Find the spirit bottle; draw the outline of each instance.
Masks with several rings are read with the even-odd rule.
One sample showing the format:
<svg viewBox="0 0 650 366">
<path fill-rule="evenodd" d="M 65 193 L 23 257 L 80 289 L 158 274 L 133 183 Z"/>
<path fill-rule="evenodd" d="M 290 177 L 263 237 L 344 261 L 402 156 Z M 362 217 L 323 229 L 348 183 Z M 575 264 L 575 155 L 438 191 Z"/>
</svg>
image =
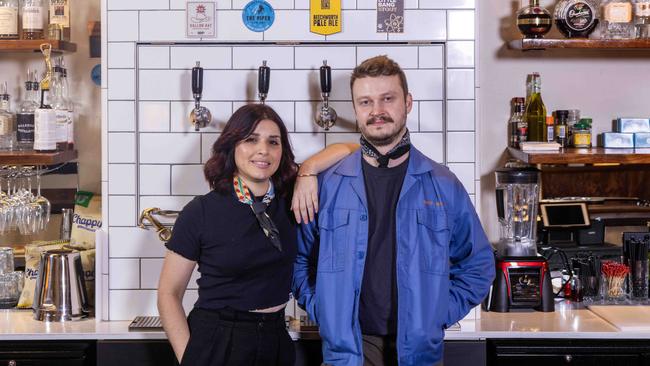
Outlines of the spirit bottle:
<svg viewBox="0 0 650 366">
<path fill-rule="evenodd" d="M 22 11 L 22 38 L 27 40 L 36 39 L 44 39 L 43 28 L 44 30 L 43 7 L 42 0 L 23 0 Z"/>
<path fill-rule="evenodd" d="M 41 100 L 39 108 L 35 110 L 34 131 L 34 150 L 40 152 L 52 152 L 56 151 L 56 116 L 55 112 L 48 103 L 49 86 L 45 85 L 41 89 Z"/>
<path fill-rule="evenodd" d="M 74 104 L 73 100 L 69 97 L 69 86 L 67 76 L 67 70 L 62 62 L 62 78 L 61 87 L 62 97 L 67 107 L 67 148 L 71 150 L 74 148 Z"/>
<path fill-rule="evenodd" d="M 18 0 L 0 0 L 0 39 L 16 39 L 19 37 L 18 28 L 18 11 L 19 7 Z"/>
<path fill-rule="evenodd" d="M 526 141 L 527 135 L 527 124 L 524 119 L 525 98 L 513 98 L 513 113 L 509 121 L 510 137 L 510 146 L 516 148 L 520 148 L 520 143 Z"/>
<path fill-rule="evenodd" d="M 51 39 L 56 39 L 69 41 L 71 33 L 70 28 L 70 11 L 69 0 L 49 0 L 49 15 L 48 38 Z"/>
<path fill-rule="evenodd" d="M 5 81 L 0 88 L 0 150 L 12 150 L 14 142 L 14 132 L 15 116 L 10 110 L 10 96 L 7 91 L 7 84 Z"/>
<path fill-rule="evenodd" d="M 634 25 L 635 23 L 635 34 L 636 38 L 642 39 L 646 39 L 650 38 L 650 0 L 638 0 L 635 4 Z"/>
<path fill-rule="evenodd" d="M 602 2 L 603 10 L 603 28 L 602 37 L 606 39 L 625 39 L 634 38 L 633 9 L 632 2 L 629 0 L 605 0 Z"/>
<path fill-rule="evenodd" d="M 39 86 L 38 82 L 34 82 L 32 78 L 31 72 L 28 71 L 28 79 L 25 83 L 25 89 L 26 91 L 24 100 L 20 105 L 17 115 L 17 139 L 16 146 L 18 150 L 32 150 L 34 145 L 34 114 L 39 105 L 37 101 Z"/>
<path fill-rule="evenodd" d="M 63 99 L 62 86 L 62 75 L 61 58 L 59 58 L 53 69 L 52 78 L 50 82 L 50 105 L 56 116 L 55 134 L 56 136 L 56 147 L 59 151 L 67 149 L 67 143 L 68 113 L 67 102 Z"/>
</svg>

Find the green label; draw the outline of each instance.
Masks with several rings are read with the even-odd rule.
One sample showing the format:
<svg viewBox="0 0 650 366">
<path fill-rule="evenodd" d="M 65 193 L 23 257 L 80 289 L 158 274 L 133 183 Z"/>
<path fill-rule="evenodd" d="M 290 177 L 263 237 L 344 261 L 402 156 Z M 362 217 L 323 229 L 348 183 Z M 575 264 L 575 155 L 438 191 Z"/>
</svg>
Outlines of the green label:
<svg viewBox="0 0 650 366">
<path fill-rule="evenodd" d="M 75 195 L 75 205 L 79 205 L 87 208 L 89 205 L 92 198 L 94 194 L 91 192 L 82 191 L 78 191 Z"/>
</svg>

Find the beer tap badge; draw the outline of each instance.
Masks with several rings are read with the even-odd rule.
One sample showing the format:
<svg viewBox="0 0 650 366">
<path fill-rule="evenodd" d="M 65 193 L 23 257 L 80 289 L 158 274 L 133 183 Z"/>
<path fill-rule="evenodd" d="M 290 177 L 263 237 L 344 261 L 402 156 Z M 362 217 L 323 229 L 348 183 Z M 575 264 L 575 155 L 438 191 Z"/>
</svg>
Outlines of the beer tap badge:
<svg viewBox="0 0 650 366">
<path fill-rule="evenodd" d="M 275 18 L 275 12 L 271 5 L 265 1 L 261 0 L 253 0 L 247 4 L 243 10 L 242 17 L 245 26 L 250 30 L 256 32 L 263 32 L 271 27 Z"/>
<path fill-rule="evenodd" d="M 203 38 L 214 37 L 216 36 L 215 7 L 215 2 L 186 2 L 186 36 L 189 38 Z"/>
<path fill-rule="evenodd" d="M 329 35 L 341 32 L 341 0 L 310 0 L 310 32 L 321 35 Z"/>
<path fill-rule="evenodd" d="M 404 33 L 404 0 L 377 0 L 377 33 Z"/>
</svg>

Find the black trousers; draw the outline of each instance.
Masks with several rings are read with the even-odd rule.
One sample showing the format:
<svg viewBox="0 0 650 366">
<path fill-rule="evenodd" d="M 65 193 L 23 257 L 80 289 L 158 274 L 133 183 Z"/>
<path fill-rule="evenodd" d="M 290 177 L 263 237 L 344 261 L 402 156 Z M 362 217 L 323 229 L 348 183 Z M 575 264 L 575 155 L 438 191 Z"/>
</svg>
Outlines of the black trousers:
<svg viewBox="0 0 650 366">
<path fill-rule="evenodd" d="M 190 338 L 180 365 L 197 366 L 292 366 L 295 362 L 295 352 L 294 345 L 286 329 L 284 317 L 284 310 L 270 314 L 223 310 L 213 311 L 194 308 L 188 317 L 190 332 Z"/>
<path fill-rule="evenodd" d="M 362 335 L 363 344 L 364 366 L 397 366 L 398 364 L 396 342 L 395 336 L 384 336 Z M 444 366 L 442 361 L 434 366 Z"/>
</svg>

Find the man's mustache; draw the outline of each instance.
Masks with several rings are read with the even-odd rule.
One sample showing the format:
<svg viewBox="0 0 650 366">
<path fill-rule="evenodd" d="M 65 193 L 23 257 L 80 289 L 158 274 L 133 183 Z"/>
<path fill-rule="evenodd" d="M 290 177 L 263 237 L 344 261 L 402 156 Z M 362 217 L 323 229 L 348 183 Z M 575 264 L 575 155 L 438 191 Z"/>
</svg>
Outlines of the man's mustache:
<svg viewBox="0 0 650 366">
<path fill-rule="evenodd" d="M 371 125 L 375 123 L 376 121 L 380 120 L 386 123 L 386 122 L 393 123 L 394 121 L 391 117 L 381 115 L 383 116 L 374 116 L 368 119 L 366 123 L 367 125 Z"/>
</svg>

